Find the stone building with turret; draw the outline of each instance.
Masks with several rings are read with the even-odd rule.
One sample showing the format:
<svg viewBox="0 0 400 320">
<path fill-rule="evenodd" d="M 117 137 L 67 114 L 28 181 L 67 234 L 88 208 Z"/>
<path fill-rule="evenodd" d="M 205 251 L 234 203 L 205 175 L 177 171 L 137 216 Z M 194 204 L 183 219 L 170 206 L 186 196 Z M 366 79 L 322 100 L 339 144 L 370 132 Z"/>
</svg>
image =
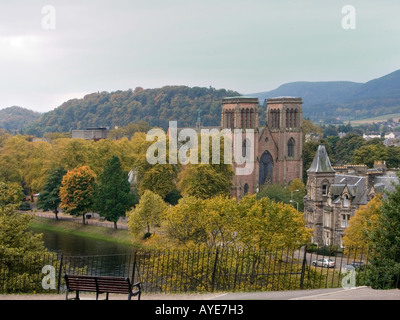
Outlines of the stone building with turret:
<svg viewBox="0 0 400 320">
<path fill-rule="evenodd" d="M 310 167 L 307 171 L 308 178 L 306 188 L 307 192 L 304 201 L 304 211 L 307 227 L 313 229 L 313 237 L 312 242 L 321 245 L 333 245 L 342 246 L 342 239 L 344 231 L 348 225 L 349 221 L 356 211 L 361 205 L 365 205 L 377 194 L 385 191 L 393 191 L 394 185 L 399 183 L 398 178 L 395 172 L 387 171 L 386 166 L 384 162 L 376 162 L 373 169 L 369 169 L 364 165 L 351 165 L 340 167 L 332 167 L 330 160 L 324 145 L 320 145 Z"/>
</svg>

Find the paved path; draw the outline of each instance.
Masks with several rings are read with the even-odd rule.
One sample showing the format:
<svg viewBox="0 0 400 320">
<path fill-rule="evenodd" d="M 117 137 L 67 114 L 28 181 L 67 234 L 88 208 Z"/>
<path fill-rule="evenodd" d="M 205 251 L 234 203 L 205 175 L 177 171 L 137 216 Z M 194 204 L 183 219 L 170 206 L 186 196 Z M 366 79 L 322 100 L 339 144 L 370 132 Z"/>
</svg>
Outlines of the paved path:
<svg viewBox="0 0 400 320">
<path fill-rule="evenodd" d="M 374 290 L 368 287 L 358 287 L 351 289 L 343 289 L 341 288 L 329 289 L 300 290 L 290 291 L 261 292 L 242 293 L 238 292 L 232 293 L 182 294 L 142 294 L 142 300 L 209 300 L 213 301 L 222 300 L 309 300 L 400 300 L 400 290 L 396 289 L 390 290 Z M 12 294 L 10 295 L 0 295 L 0 300 L 65 300 L 65 294 L 48 294 L 26 295 Z M 110 300 L 127 300 L 126 295 L 110 294 Z M 82 300 L 95 300 L 95 294 L 80 294 Z"/>
</svg>

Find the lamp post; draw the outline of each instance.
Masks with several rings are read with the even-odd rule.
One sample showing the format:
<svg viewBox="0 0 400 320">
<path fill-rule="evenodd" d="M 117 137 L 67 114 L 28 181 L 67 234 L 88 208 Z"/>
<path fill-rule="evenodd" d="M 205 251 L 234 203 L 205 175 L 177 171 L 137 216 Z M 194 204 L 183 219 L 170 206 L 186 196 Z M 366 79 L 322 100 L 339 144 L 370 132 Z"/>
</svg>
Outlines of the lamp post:
<svg viewBox="0 0 400 320">
<path fill-rule="evenodd" d="M 297 215 L 298 213 L 298 202 L 294 201 L 293 198 L 293 194 L 294 192 L 298 192 L 301 190 L 296 189 L 298 190 L 291 191 L 291 198 L 290 203 L 296 203 L 297 207 Z"/>
<path fill-rule="evenodd" d="M 297 214 L 298 212 L 298 202 L 294 201 L 295 200 L 290 200 L 290 203 L 296 203 L 297 207 Z"/>
</svg>

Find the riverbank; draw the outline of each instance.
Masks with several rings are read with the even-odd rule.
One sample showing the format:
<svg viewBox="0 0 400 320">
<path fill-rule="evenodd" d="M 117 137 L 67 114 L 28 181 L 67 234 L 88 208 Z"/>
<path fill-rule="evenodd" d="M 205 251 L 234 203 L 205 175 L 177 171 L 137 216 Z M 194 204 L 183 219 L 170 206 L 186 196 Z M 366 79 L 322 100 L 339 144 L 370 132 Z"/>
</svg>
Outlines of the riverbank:
<svg viewBox="0 0 400 320">
<path fill-rule="evenodd" d="M 105 227 L 92 225 L 85 225 L 73 221 L 63 220 L 57 220 L 54 218 L 47 218 L 35 216 L 33 220 L 30 225 L 31 228 L 38 230 L 44 230 L 55 231 L 74 235 L 84 237 L 113 242 L 130 245 L 140 246 L 139 244 L 133 243 L 131 234 L 126 230 L 116 230 L 112 228 Z"/>
</svg>

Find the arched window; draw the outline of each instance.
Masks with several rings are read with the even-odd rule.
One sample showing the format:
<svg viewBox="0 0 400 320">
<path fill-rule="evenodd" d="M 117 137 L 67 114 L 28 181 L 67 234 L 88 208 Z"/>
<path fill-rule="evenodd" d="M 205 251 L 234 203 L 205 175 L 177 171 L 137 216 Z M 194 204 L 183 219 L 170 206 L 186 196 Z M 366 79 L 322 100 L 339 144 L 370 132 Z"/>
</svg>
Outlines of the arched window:
<svg viewBox="0 0 400 320">
<path fill-rule="evenodd" d="M 289 119 L 290 115 L 289 110 L 288 108 L 286 111 L 286 128 L 289 128 L 290 126 Z"/>
<path fill-rule="evenodd" d="M 280 111 L 279 108 L 276 112 L 276 128 L 278 128 L 279 130 L 280 126 Z"/>
<path fill-rule="evenodd" d="M 293 127 L 298 127 L 297 121 L 298 123 L 298 118 L 297 113 L 298 115 L 298 111 L 299 110 L 295 109 L 293 115 L 294 116 L 293 123 Z"/>
<path fill-rule="evenodd" d="M 294 156 L 294 150 L 295 142 L 293 138 L 290 138 L 287 145 L 288 149 L 287 153 L 288 157 L 293 158 Z"/>
<path fill-rule="evenodd" d="M 246 183 L 244 186 L 244 195 L 247 195 L 249 190 L 249 185 Z"/>
<path fill-rule="evenodd" d="M 242 144 L 242 157 L 244 158 L 249 156 L 250 154 L 251 143 L 250 143 L 249 139 L 245 139 Z"/>
</svg>

